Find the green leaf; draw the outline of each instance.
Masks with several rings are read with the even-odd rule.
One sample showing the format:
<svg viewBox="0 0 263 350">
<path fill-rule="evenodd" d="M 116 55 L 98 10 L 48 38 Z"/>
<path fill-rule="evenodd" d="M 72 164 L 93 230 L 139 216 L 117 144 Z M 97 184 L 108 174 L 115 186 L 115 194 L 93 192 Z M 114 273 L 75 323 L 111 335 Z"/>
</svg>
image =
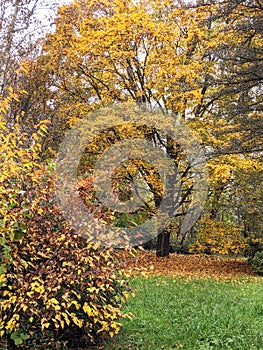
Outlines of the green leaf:
<svg viewBox="0 0 263 350">
<path fill-rule="evenodd" d="M 31 337 L 27 334 L 20 331 L 22 330 L 18 330 L 14 332 L 11 335 L 11 339 L 14 341 L 15 345 L 21 345 L 24 341 L 25 340 L 29 339 Z"/>
<path fill-rule="evenodd" d="M 14 237 L 13 241 L 16 242 L 21 240 L 24 236 L 24 232 L 19 230 L 15 230 Z"/>
</svg>

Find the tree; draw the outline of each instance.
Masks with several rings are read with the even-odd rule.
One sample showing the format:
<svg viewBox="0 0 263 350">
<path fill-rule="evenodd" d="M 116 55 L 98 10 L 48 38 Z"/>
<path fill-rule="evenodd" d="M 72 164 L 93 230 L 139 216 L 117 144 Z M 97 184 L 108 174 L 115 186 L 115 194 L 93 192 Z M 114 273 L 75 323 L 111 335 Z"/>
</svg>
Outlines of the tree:
<svg viewBox="0 0 263 350">
<path fill-rule="evenodd" d="M 1 63 L 0 72 L 0 98 L 4 101 L 9 95 L 10 87 L 15 93 L 17 98 L 9 101 L 9 108 L 5 116 L 9 129 L 12 133 L 13 126 L 19 124 L 21 133 L 33 134 L 35 126 L 45 120 L 49 120 L 51 127 L 49 135 L 42 136 L 45 141 L 42 146 L 42 153 L 47 155 L 47 150 L 51 142 L 47 142 L 54 136 L 53 128 L 60 129 L 62 122 L 58 127 L 54 120 L 55 108 L 50 102 L 52 98 L 51 88 L 52 84 L 40 62 L 36 64 L 37 58 L 41 51 L 42 43 L 46 28 L 50 26 L 47 17 L 45 25 L 43 18 L 41 19 L 39 15 L 40 8 L 46 5 L 42 0 L 24 0 L 8 1 L 0 0 L 0 59 Z M 54 9 L 55 4 L 49 4 L 49 10 Z M 32 142 L 32 138 L 27 141 Z M 44 14 L 48 17 L 50 14 Z"/>
<path fill-rule="evenodd" d="M 259 171 L 262 167 L 262 20 L 262 5 L 260 1 L 226 1 L 197 1 L 196 5 L 187 5 L 202 8 L 207 14 L 207 25 L 210 30 L 211 39 L 204 51 L 204 58 L 214 62 L 214 71 L 206 76 L 203 98 L 195 111 L 198 118 L 193 119 L 193 127 L 201 130 L 203 143 L 209 149 L 208 153 L 210 172 L 210 195 L 208 199 L 208 210 L 213 220 L 218 220 L 227 215 L 226 221 L 231 221 L 242 229 L 244 236 L 253 240 L 256 231 L 257 239 L 261 234 L 258 224 L 261 220 L 262 210 L 259 199 L 262 195 L 262 188 L 259 184 L 260 180 Z"/>
<path fill-rule="evenodd" d="M 211 28 L 211 38 L 204 52 L 204 58 L 215 62 L 215 72 L 206 76 L 206 94 L 197 110 L 199 114 L 209 115 L 214 125 L 214 132 L 215 138 L 223 139 L 223 142 L 219 143 L 214 151 L 215 155 L 224 154 L 262 152 L 262 71 L 262 31 L 263 25 L 262 20 L 263 8 L 261 2 L 256 0 L 248 1 L 244 0 L 224 1 L 198 1 L 196 6 L 205 10 L 208 14 L 208 21 Z"/>
<path fill-rule="evenodd" d="M 145 104 L 149 108 L 159 108 L 167 117 L 173 113 L 177 118 L 185 121 L 200 99 L 203 86 L 203 77 L 209 68 L 206 62 L 202 60 L 202 40 L 206 40 L 207 32 L 203 30 L 201 19 L 205 16 L 198 8 L 187 11 L 178 2 L 162 1 L 141 1 L 137 3 L 116 0 L 112 2 L 92 1 L 75 1 L 71 4 L 60 8 L 56 24 L 56 33 L 48 35 L 44 47 L 44 54 L 47 58 L 47 69 L 53 72 L 54 87 L 61 102 L 61 112 L 70 126 L 91 111 L 114 102 L 135 101 L 139 106 Z M 183 191 L 179 214 L 183 216 L 191 199 L 193 186 L 193 170 L 184 157 L 178 143 L 156 129 L 149 129 L 145 124 L 144 136 L 156 147 L 163 150 L 173 159 L 174 163 L 179 169 L 184 183 L 182 187 Z M 153 195 L 155 209 L 159 207 L 161 198 L 157 191 L 158 181 L 153 184 L 149 176 L 150 170 L 146 165 L 137 164 L 137 169 Z M 159 233 L 157 241 L 157 255 L 168 255 L 170 231 Z M 114 143 L 120 136 L 119 130 L 115 130 L 115 134 L 110 142 Z M 141 133 L 137 129 L 137 136 Z"/>
<path fill-rule="evenodd" d="M 0 30 L 1 37 L 0 46 L 0 57 L 1 61 L 0 76 L 0 95 L 4 98 L 8 96 L 8 88 L 11 87 L 15 88 L 18 81 L 17 78 L 17 71 L 19 67 L 19 63 L 35 49 L 36 41 L 32 39 L 34 35 L 34 31 L 36 28 L 34 27 L 35 13 L 39 0 L 27 0 L 5 1 L 1 0 L 0 15 L 0 21 L 1 25 Z"/>
</svg>

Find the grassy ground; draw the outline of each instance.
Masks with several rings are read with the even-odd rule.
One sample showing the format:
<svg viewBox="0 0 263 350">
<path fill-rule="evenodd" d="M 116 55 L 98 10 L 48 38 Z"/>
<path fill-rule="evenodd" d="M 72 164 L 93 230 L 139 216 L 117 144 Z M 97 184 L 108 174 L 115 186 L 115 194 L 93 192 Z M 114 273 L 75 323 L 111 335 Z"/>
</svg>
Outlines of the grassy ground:
<svg viewBox="0 0 263 350">
<path fill-rule="evenodd" d="M 263 350 L 263 285 L 261 280 L 254 280 L 250 281 L 239 279 L 233 282 L 197 279 L 191 279 L 156 276 L 146 277 L 139 276 L 131 278 L 131 285 L 136 294 L 136 298 L 131 298 L 125 309 L 136 316 L 132 320 L 124 320 L 122 329 L 119 335 L 106 345 L 104 349 L 110 350 L 137 349 L 174 349 L 179 348 L 191 350 L 229 349 L 234 350 Z"/>
</svg>

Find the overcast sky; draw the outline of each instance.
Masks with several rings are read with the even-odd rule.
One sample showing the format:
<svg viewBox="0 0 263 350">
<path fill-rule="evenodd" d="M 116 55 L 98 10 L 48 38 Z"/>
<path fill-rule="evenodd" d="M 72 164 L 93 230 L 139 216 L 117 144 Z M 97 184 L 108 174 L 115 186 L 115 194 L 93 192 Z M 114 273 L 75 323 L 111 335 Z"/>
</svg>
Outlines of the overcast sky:
<svg viewBox="0 0 263 350">
<path fill-rule="evenodd" d="M 37 9 L 36 14 L 37 19 L 41 21 L 43 28 L 44 32 L 49 32 L 55 29 L 52 25 L 54 18 L 55 18 L 58 7 L 64 5 L 62 4 L 67 4 L 73 1 L 74 0 L 58 0 L 54 1 L 46 0 L 42 0 Z"/>
</svg>

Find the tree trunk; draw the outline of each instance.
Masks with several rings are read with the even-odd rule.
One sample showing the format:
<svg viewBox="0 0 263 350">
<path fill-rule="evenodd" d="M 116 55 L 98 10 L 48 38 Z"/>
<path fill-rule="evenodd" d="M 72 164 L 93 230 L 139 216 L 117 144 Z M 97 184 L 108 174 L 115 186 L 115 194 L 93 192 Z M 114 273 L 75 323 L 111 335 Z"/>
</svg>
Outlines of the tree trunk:
<svg viewBox="0 0 263 350">
<path fill-rule="evenodd" d="M 156 256 L 159 257 L 167 257 L 169 256 L 170 240 L 170 232 L 169 232 L 165 230 L 163 232 L 159 233 L 157 237 Z"/>
</svg>

